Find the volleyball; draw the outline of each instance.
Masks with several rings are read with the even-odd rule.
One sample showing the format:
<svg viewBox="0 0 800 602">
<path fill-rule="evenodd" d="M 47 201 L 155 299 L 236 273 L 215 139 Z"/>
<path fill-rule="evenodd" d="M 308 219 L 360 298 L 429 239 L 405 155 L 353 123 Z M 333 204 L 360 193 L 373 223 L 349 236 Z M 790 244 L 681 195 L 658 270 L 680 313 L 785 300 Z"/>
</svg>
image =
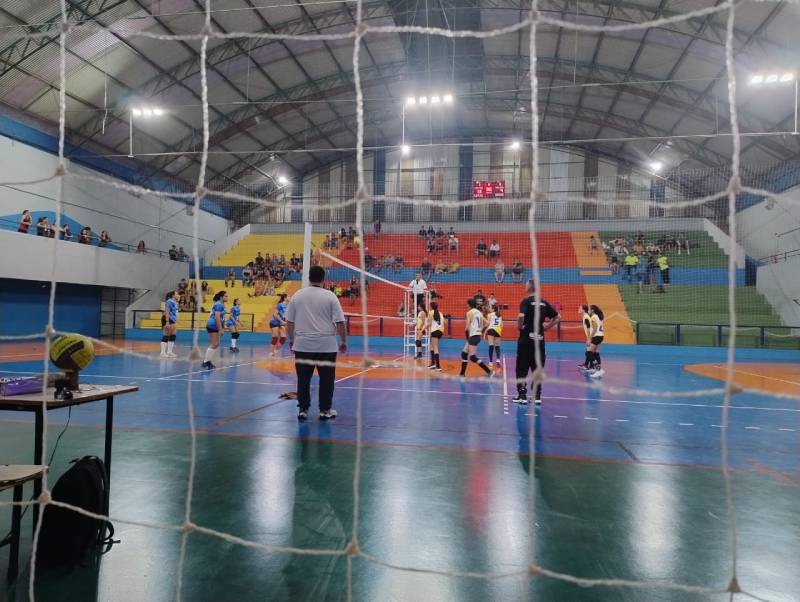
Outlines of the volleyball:
<svg viewBox="0 0 800 602">
<path fill-rule="evenodd" d="M 83 336 L 71 334 L 59 336 L 52 342 L 50 350 L 50 359 L 57 367 L 63 370 L 74 371 L 78 371 L 87 367 L 94 357 L 95 353 L 93 344 L 91 340 Z"/>
</svg>

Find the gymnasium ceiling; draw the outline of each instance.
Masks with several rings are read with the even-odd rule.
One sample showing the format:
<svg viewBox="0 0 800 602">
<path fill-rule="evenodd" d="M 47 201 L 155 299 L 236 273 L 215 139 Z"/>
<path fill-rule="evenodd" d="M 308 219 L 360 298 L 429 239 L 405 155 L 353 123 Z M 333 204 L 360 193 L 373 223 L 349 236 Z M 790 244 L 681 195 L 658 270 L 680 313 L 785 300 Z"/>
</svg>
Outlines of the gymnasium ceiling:
<svg viewBox="0 0 800 602">
<path fill-rule="evenodd" d="M 637 164 L 660 160 L 670 169 L 723 166 L 730 160 L 731 144 L 724 57 L 726 12 L 643 31 L 593 34 L 540 26 L 537 41 L 542 141 L 562 141 Z M 192 181 L 197 178 L 202 133 L 199 40 L 172 42 L 129 35 L 135 33 L 186 34 L 199 32 L 203 25 L 203 0 L 66 0 L 70 21 L 85 24 L 69 33 L 67 53 L 67 125 L 72 157 L 88 152 L 125 159 L 129 146 L 129 108 L 136 103 L 162 107 L 167 113 L 156 120 L 134 119 L 134 149 L 141 173 Z M 223 190 L 243 184 L 272 186 L 270 176 L 300 174 L 352 152 L 356 130 L 351 39 L 321 42 L 235 39 L 209 41 L 208 70 L 211 135 L 208 186 Z M 530 133 L 530 91 L 527 31 L 482 40 L 446 38 L 406 34 L 369 34 L 361 51 L 361 75 L 364 88 L 367 146 L 397 146 L 401 141 L 402 103 L 409 94 L 453 92 L 456 101 L 448 111 L 407 112 L 406 139 L 411 145 L 453 141 L 460 136 L 483 137 L 501 142 Z M 797 29 L 800 24 L 799 3 L 747 1 L 736 8 L 735 46 L 742 132 L 763 134 L 794 129 L 794 85 L 759 88 L 746 85 L 753 72 L 792 72 L 798 65 Z M 52 125 L 58 120 L 59 0 L 0 0 L 0 101 L 6 110 Z M 212 0 L 212 27 L 218 32 L 337 33 L 353 30 L 355 2 L 275 0 Z M 454 29 L 495 29 L 525 20 L 529 3 L 512 0 L 363 0 L 363 18 L 371 25 L 426 25 Z M 641 22 L 717 4 L 722 0 L 539 0 L 540 11 L 550 16 L 593 25 Z M 742 144 L 743 164 L 773 164 L 798 157 L 798 136 L 770 134 L 745 136 Z"/>
</svg>

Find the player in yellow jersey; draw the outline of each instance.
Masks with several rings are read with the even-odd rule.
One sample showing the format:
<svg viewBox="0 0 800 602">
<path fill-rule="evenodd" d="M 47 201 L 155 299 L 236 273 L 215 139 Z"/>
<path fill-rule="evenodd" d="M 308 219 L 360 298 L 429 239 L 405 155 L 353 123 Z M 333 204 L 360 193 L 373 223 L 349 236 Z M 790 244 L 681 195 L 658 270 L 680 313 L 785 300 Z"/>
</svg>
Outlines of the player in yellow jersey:
<svg viewBox="0 0 800 602">
<path fill-rule="evenodd" d="M 584 305 L 579 306 L 578 312 L 581 320 L 586 342 L 585 355 L 585 360 L 583 364 L 579 364 L 578 367 L 588 372 L 592 368 L 593 362 L 593 353 L 590 351 L 591 347 L 591 333 L 592 327 L 591 322 L 591 318 L 588 305 L 584 304 Z"/>
<path fill-rule="evenodd" d="M 590 349 L 593 361 L 592 365 L 593 371 L 589 372 L 592 378 L 601 378 L 604 374 L 604 370 L 602 369 L 599 349 L 604 339 L 604 332 L 603 325 L 604 315 L 602 310 L 596 305 L 590 305 L 591 330 Z"/>
<path fill-rule="evenodd" d="M 485 335 L 489 348 L 489 364 L 491 365 L 493 361 L 493 352 L 496 353 L 495 365 L 499 367 L 501 364 L 501 355 L 500 342 L 502 338 L 503 321 L 499 307 L 495 304 L 489 308 L 486 318 L 487 324 Z"/>
<path fill-rule="evenodd" d="M 460 376 L 465 377 L 468 364 L 468 360 L 478 364 L 481 369 L 485 372 L 487 376 L 492 376 L 492 371 L 478 357 L 476 352 L 486 326 L 486 320 L 482 313 L 477 307 L 476 301 L 472 296 L 466 300 L 469 308 L 466 315 L 466 326 L 465 330 L 466 342 L 462 351 L 461 358 L 462 358 Z"/>
<path fill-rule="evenodd" d="M 440 340 L 444 333 L 444 316 L 440 313 L 437 302 L 431 302 L 431 309 L 428 314 L 428 326 L 430 330 L 430 355 L 431 361 L 429 369 L 441 372 L 440 362 L 439 347 Z"/>
<path fill-rule="evenodd" d="M 428 320 L 428 314 L 423 303 L 418 304 L 418 310 L 415 327 L 415 340 L 416 352 L 415 359 L 422 359 L 422 339 L 424 335 Z"/>
</svg>

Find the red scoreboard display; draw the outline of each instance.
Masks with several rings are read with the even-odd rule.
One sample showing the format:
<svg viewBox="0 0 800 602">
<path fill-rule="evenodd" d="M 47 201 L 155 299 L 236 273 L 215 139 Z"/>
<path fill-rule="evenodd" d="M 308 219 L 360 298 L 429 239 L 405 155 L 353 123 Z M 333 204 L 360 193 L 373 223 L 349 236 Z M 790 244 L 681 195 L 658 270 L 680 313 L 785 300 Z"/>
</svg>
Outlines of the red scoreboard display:
<svg viewBox="0 0 800 602">
<path fill-rule="evenodd" d="M 496 181 L 492 182 L 488 181 L 475 181 L 473 184 L 473 198 L 477 199 L 484 198 L 505 198 L 505 181 Z"/>
</svg>

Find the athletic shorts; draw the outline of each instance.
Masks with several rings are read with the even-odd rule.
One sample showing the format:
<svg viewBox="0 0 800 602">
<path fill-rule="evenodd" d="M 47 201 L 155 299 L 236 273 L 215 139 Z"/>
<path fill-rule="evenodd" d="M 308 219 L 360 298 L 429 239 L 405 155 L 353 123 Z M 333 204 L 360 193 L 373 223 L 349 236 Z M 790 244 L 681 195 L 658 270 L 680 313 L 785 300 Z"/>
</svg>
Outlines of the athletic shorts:
<svg viewBox="0 0 800 602">
<path fill-rule="evenodd" d="M 215 327 L 213 327 L 207 326 L 206 329 L 208 333 L 217 333 L 219 332 L 217 328 Z"/>
<path fill-rule="evenodd" d="M 603 342 L 604 338 L 603 336 L 596 336 L 591 338 L 591 343 L 594 345 L 599 345 Z"/>
<path fill-rule="evenodd" d="M 436 339 L 442 338 L 443 334 L 443 332 L 441 331 L 433 331 L 430 336 L 433 338 L 438 338 Z"/>
<path fill-rule="evenodd" d="M 272 320 L 269 322 L 269 326 L 272 328 L 273 328 L 281 326 L 281 322 L 276 320 Z"/>
<path fill-rule="evenodd" d="M 502 336 L 493 329 L 488 329 L 486 333 L 488 336 L 492 336 L 500 338 Z"/>
<path fill-rule="evenodd" d="M 662 282 L 665 284 L 669 284 L 670 280 L 669 269 L 667 269 L 661 271 Z"/>
<path fill-rule="evenodd" d="M 166 317 L 163 314 L 161 317 L 161 322 L 162 328 L 166 325 L 167 321 Z"/>
<path fill-rule="evenodd" d="M 479 344 L 481 340 L 481 336 L 479 335 L 474 335 L 467 338 L 467 341 L 469 345 L 475 346 L 479 345 Z"/>
</svg>

